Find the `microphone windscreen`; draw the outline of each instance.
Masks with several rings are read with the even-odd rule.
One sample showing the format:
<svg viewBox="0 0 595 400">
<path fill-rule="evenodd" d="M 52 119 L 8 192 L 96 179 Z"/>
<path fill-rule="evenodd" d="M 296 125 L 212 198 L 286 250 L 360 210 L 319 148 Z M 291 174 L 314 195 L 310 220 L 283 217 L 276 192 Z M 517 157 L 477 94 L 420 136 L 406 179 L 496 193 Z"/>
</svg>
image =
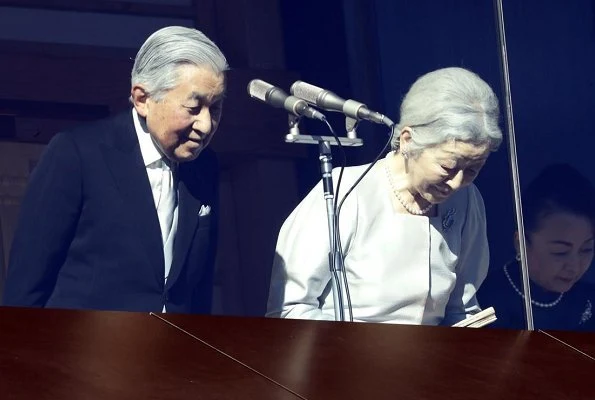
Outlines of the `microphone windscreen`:
<svg viewBox="0 0 595 400">
<path fill-rule="evenodd" d="M 250 96 L 258 99 L 264 102 L 266 101 L 266 95 L 269 90 L 275 87 L 270 84 L 259 79 L 255 79 L 250 81 L 248 85 L 248 92 Z"/>
<path fill-rule="evenodd" d="M 315 105 L 318 97 L 320 93 L 324 91 L 324 89 L 307 83 L 302 81 L 297 81 L 291 86 L 290 90 L 291 94 L 297 97 L 302 99 L 311 104 Z"/>
</svg>

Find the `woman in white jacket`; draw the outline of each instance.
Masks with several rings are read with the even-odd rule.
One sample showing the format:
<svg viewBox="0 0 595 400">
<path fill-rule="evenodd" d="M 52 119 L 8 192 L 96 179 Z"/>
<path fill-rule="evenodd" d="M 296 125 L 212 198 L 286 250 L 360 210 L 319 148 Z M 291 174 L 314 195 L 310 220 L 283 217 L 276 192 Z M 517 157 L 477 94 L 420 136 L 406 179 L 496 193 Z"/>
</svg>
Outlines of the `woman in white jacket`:
<svg viewBox="0 0 595 400">
<path fill-rule="evenodd" d="M 339 228 L 354 321 L 438 325 L 451 325 L 480 310 L 474 295 L 487 274 L 489 258 L 484 205 L 480 193 L 472 183 L 492 151 L 497 150 L 503 138 L 498 123 L 499 113 L 498 100 L 490 87 L 474 73 L 461 68 L 445 68 L 425 74 L 413 84 L 401 105 L 400 119 L 390 153 L 374 166 L 344 202 L 340 215 Z M 335 320 L 328 255 L 329 251 L 326 206 L 320 182 L 294 210 L 282 226 L 277 243 L 270 288 L 267 317 Z M 345 168 L 341 187 L 349 188 L 369 165 Z M 336 184 L 338 176 L 336 169 L 333 177 Z"/>
</svg>

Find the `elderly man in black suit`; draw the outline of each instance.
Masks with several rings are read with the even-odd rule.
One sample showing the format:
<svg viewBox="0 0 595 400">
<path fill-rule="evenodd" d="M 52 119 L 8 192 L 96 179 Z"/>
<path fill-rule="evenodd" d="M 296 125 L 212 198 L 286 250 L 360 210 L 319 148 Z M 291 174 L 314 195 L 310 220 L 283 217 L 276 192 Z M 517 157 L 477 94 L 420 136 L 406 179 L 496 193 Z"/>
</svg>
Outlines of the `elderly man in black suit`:
<svg viewBox="0 0 595 400">
<path fill-rule="evenodd" d="M 10 255 L 3 304 L 13 306 L 191 313 L 209 313 L 211 308 L 212 281 L 217 234 L 218 170 L 215 155 L 207 147 L 220 121 L 227 62 L 219 48 L 200 31 L 182 27 L 166 27 L 152 34 L 140 48 L 133 66 L 131 84 L 131 109 L 119 115 L 56 135 L 51 141 L 31 177 L 23 203 Z"/>
</svg>

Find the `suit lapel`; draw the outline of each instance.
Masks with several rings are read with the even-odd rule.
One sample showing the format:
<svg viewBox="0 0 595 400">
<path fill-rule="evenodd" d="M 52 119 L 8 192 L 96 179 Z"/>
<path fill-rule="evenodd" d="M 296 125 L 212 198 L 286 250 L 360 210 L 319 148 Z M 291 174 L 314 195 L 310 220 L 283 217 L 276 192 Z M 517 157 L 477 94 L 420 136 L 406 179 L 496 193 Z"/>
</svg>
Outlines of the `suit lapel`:
<svg viewBox="0 0 595 400">
<path fill-rule="evenodd" d="M 179 165 L 178 201 L 178 225 L 174 245 L 172 265 L 167 282 L 168 289 L 174 284 L 183 268 L 187 255 L 189 249 L 196 230 L 199 219 L 199 211 L 202 204 L 197 195 L 199 192 L 199 179 L 194 175 L 191 163 L 184 163 Z"/>
<path fill-rule="evenodd" d="M 159 223 L 150 185 L 134 127 L 132 116 L 130 110 L 127 115 L 122 115 L 115 118 L 115 128 L 108 138 L 103 150 L 107 165 L 111 172 L 121 194 L 127 216 L 129 217 L 143 248 L 148 264 L 152 266 L 157 281 L 162 285 L 164 281 L 164 266 L 163 247 Z"/>
</svg>

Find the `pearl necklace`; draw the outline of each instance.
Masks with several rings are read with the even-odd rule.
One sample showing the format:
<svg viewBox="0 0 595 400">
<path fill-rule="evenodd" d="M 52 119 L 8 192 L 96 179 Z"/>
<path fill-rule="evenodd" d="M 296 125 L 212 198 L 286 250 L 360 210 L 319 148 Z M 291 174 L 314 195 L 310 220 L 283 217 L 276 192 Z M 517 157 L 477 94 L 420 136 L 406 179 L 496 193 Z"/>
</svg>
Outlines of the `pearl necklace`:
<svg viewBox="0 0 595 400">
<path fill-rule="evenodd" d="M 408 213 L 415 215 L 424 215 L 432 208 L 433 204 L 430 203 L 428 206 L 422 209 L 414 209 L 411 205 L 406 203 L 402 197 L 396 189 L 390 172 L 388 166 L 388 157 L 385 157 L 384 168 L 392 190 L 395 196 L 399 202 L 405 209 Z"/>
<path fill-rule="evenodd" d="M 564 293 L 562 292 L 557 299 L 552 302 L 548 303 L 542 303 L 531 299 L 531 303 L 536 306 L 546 308 L 550 308 L 555 306 L 562 300 Z M 518 295 L 522 297 L 523 298 L 525 298 L 524 294 L 517 288 L 509 274 L 507 270 L 507 268 L 508 264 L 504 264 L 504 272 L 509 282 Z"/>
</svg>

